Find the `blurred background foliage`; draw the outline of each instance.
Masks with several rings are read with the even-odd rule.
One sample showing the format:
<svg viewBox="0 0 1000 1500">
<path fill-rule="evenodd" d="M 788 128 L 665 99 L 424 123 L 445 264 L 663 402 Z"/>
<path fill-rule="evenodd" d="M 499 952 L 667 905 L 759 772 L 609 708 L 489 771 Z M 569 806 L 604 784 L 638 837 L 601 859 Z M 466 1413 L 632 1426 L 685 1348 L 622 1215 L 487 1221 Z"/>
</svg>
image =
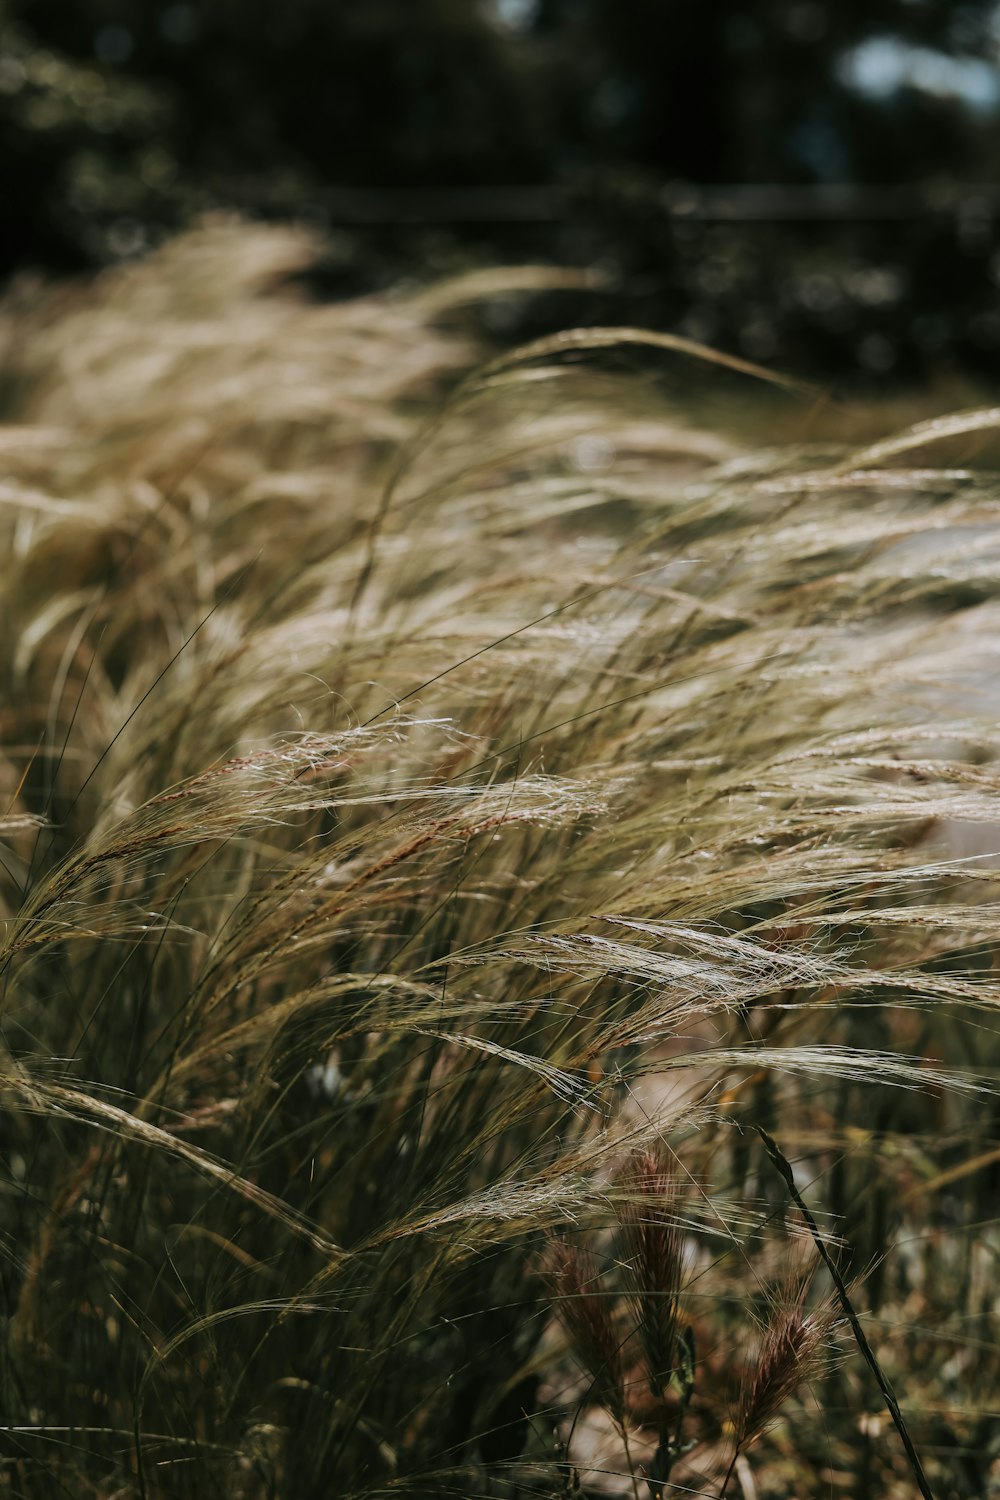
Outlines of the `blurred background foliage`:
<svg viewBox="0 0 1000 1500">
<path fill-rule="evenodd" d="M 480 264 L 535 259 L 597 266 L 605 287 L 559 317 L 638 322 L 682 332 L 757 359 L 873 386 L 959 377 L 989 379 L 1000 349 L 1000 272 L 995 181 L 1000 154 L 1000 8 L 992 0 L 450 0 L 87 0 L 0 0 L 0 190 L 5 208 L 0 274 L 78 271 L 139 254 L 202 213 L 221 208 L 267 218 L 306 219 L 329 231 L 329 251 L 317 283 L 331 297 Z"/>
</svg>

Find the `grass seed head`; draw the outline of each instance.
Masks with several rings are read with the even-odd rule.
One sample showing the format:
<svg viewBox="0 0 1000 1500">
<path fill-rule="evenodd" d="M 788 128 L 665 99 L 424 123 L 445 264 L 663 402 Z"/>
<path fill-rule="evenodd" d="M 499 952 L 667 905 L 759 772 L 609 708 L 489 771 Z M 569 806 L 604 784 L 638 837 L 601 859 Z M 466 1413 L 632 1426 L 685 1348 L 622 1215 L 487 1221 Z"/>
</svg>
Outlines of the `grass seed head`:
<svg viewBox="0 0 1000 1500">
<path fill-rule="evenodd" d="M 811 1308 L 805 1306 L 810 1277 L 799 1277 L 786 1290 L 786 1295 L 777 1300 L 761 1338 L 757 1356 L 749 1368 L 740 1391 L 734 1423 L 737 1450 L 742 1451 L 760 1437 L 775 1419 L 786 1401 L 801 1386 L 819 1373 L 829 1351 L 830 1335 L 838 1319 L 832 1303 L 824 1302 Z"/>
<path fill-rule="evenodd" d="M 666 1167 L 662 1156 L 654 1152 L 632 1152 L 617 1175 L 614 1207 L 620 1228 L 622 1258 L 628 1298 L 640 1338 L 651 1394 L 659 1399 L 664 1394 L 676 1365 L 675 1349 L 682 1270 L 683 1235 L 680 1218 L 685 1198 L 684 1183 Z"/>
<path fill-rule="evenodd" d="M 625 1387 L 621 1336 L 612 1315 L 612 1302 L 604 1287 L 596 1262 L 590 1254 L 562 1240 L 550 1243 L 544 1262 L 544 1274 L 552 1295 L 554 1308 L 566 1331 L 575 1354 L 591 1380 L 594 1394 L 620 1426 L 625 1420 Z"/>
</svg>

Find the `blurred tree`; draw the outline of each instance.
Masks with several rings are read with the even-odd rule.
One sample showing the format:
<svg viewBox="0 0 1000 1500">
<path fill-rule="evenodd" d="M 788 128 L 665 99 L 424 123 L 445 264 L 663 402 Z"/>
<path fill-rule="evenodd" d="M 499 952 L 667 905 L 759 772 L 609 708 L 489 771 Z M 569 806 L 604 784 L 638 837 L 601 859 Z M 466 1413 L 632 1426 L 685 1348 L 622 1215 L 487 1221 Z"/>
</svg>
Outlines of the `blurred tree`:
<svg viewBox="0 0 1000 1500">
<path fill-rule="evenodd" d="M 172 227 L 194 209 L 216 203 L 291 212 L 327 184 L 449 186 L 532 180 L 547 173 L 543 94 L 516 41 L 469 0 L 287 0 L 280 6 L 261 0 L 6 0 L 0 11 L 0 143 L 5 147 L 0 179 L 5 201 L 18 204 L 20 228 L 0 251 L 7 268 L 29 256 L 65 264 L 103 258 L 110 225 L 137 214 L 137 230 Z"/>
<path fill-rule="evenodd" d="M 756 357 L 858 361 L 877 374 L 957 345 L 991 359 L 997 343 L 992 208 L 974 196 L 954 214 L 901 231 L 900 222 L 778 231 L 675 221 L 663 205 L 665 183 L 908 183 L 932 186 L 943 203 L 954 179 L 990 181 L 999 164 L 998 0 L 279 0 L 0 0 L 0 192 L 6 209 L 0 275 L 28 262 L 66 269 L 133 254 L 211 206 L 325 221 L 333 188 L 406 189 L 413 193 L 450 190 L 548 182 L 559 187 L 554 215 L 531 226 L 497 223 L 384 224 L 355 230 L 353 269 L 330 282 L 341 292 L 377 283 L 414 267 L 433 273 L 468 255 L 488 259 L 534 256 L 604 261 L 637 294 L 633 315 L 729 343 Z"/>
<path fill-rule="evenodd" d="M 936 170 L 974 169 L 985 161 L 992 134 L 957 96 L 933 88 L 935 62 L 942 85 L 949 77 L 941 64 L 953 57 L 978 60 L 985 71 L 997 60 L 996 0 L 759 0 L 540 0 L 533 24 L 545 41 L 563 108 L 562 129 L 568 140 L 605 160 L 625 160 L 692 181 L 789 182 L 816 180 L 919 180 Z M 850 66 L 860 47 L 882 40 L 884 68 L 918 58 L 929 86 L 872 97 L 858 88 Z"/>
<path fill-rule="evenodd" d="M 79 58 L 43 46 L 11 17 L 11 6 L 0 3 L 0 196 L 4 205 L 4 232 L 0 245 L 0 271 L 28 262 L 65 267 L 105 259 L 108 251 L 98 224 L 134 214 L 143 219 L 155 212 L 161 192 L 155 177 L 156 143 L 169 127 L 169 109 L 157 91 L 135 77 L 124 74 L 109 81 L 106 70 L 90 56 Z"/>
</svg>

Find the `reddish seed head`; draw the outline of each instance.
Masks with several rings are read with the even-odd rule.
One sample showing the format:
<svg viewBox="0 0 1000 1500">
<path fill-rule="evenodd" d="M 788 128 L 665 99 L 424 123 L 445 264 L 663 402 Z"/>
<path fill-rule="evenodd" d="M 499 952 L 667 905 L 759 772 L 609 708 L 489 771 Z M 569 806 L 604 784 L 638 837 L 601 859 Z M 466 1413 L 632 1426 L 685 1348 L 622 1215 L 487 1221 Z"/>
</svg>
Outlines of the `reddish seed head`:
<svg viewBox="0 0 1000 1500">
<path fill-rule="evenodd" d="M 674 1370 L 678 1307 L 682 1267 L 682 1238 L 679 1217 L 684 1195 L 683 1184 L 666 1170 L 660 1159 L 651 1152 L 633 1152 L 617 1176 L 617 1186 L 630 1195 L 615 1205 L 621 1229 L 623 1255 L 629 1300 L 643 1348 L 650 1388 L 654 1396 L 661 1397 Z"/>
<path fill-rule="evenodd" d="M 595 1394 L 616 1421 L 623 1424 L 625 1415 L 624 1378 L 621 1356 L 621 1342 L 612 1318 L 608 1298 L 599 1291 L 600 1275 L 591 1256 L 563 1241 L 554 1241 L 550 1246 L 545 1260 L 544 1273 L 553 1294 L 555 1309 L 570 1339 L 577 1357 L 591 1377 Z"/>
<path fill-rule="evenodd" d="M 737 1447 L 743 1449 L 758 1438 L 777 1415 L 784 1402 L 804 1382 L 816 1374 L 821 1365 L 829 1334 L 836 1320 L 834 1308 L 826 1303 L 807 1311 L 804 1304 L 810 1278 L 800 1279 L 790 1291 L 790 1298 L 776 1307 L 763 1336 L 757 1359 L 743 1383 L 735 1419 Z"/>
</svg>

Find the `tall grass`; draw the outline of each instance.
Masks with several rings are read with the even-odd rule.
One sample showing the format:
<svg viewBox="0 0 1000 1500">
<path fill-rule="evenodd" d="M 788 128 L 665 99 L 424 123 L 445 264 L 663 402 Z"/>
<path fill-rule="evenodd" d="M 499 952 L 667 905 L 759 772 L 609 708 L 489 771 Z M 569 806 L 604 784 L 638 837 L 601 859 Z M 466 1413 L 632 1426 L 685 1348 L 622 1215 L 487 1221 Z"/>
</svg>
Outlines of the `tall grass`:
<svg viewBox="0 0 1000 1500">
<path fill-rule="evenodd" d="M 858 450 L 822 441 L 808 392 L 760 403 L 760 446 L 706 429 L 697 412 L 758 402 L 753 374 L 630 332 L 554 338 L 484 364 L 459 310 L 470 299 L 506 294 L 504 278 L 319 307 L 295 288 L 313 247 L 295 233 L 216 225 L 89 287 L 11 295 L 4 310 L 0 742 L 3 1096 L 0 1486 L 16 1496 L 269 1497 L 601 1494 L 910 1496 L 914 1478 L 865 1365 L 834 1337 L 822 1280 L 807 1291 L 810 1236 L 751 1126 L 773 1134 L 830 1240 L 937 1495 L 985 1495 L 996 1453 L 997 1043 L 997 489 L 985 449 L 999 414 L 975 413 Z"/>
</svg>

